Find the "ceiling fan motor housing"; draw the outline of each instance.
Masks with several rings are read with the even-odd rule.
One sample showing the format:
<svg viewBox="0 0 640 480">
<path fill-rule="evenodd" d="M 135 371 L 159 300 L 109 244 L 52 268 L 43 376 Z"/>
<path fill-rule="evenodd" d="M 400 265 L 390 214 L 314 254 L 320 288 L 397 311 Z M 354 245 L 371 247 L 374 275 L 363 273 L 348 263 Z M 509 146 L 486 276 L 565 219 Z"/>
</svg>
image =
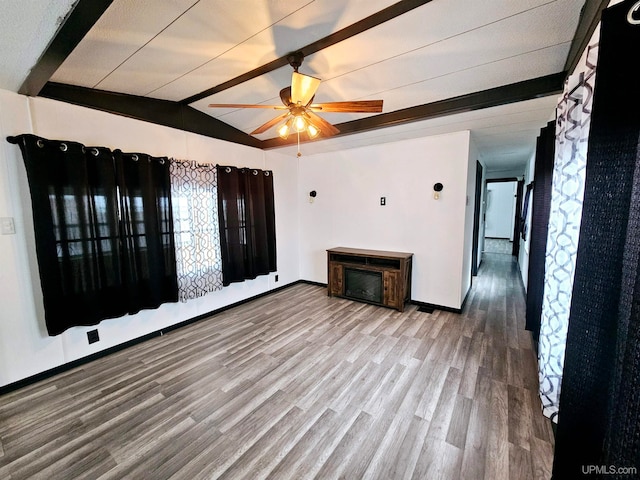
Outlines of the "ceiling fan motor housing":
<svg viewBox="0 0 640 480">
<path fill-rule="evenodd" d="M 296 52 L 293 52 L 287 56 L 287 60 L 289 64 L 294 70 L 297 73 L 298 69 L 302 64 L 304 57 L 303 53 L 300 51 Z"/>
</svg>

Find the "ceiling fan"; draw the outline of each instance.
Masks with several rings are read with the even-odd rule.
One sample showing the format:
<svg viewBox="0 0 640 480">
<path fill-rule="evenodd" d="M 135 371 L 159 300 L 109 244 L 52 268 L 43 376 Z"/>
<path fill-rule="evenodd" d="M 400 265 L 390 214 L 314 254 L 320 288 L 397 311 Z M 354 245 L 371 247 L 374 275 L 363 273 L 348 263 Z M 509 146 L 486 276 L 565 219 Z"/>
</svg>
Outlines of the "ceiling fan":
<svg viewBox="0 0 640 480">
<path fill-rule="evenodd" d="M 285 113 L 270 120 L 252 131 L 251 135 L 260 134 L 282 122 L 281 126 L 277 130 L 280 138 L 287 139 L 290 133 L 294 132 L 299 134 L 305 132 L 312 139 L 316 137 L 321 133 L 326 136 L 331 136 L 340 132 L 336 127 L 315 113 L 317 112 L 360 113 L 377 113 L 382 112 L 383 100 L 369 100 L 319 103 L 312 103 L 316 92 L 321 82 L 320 79 L 299 73 L 298 70 L 304 57 L 302 52 L 296 52 L 287 56 L 287 60 L 294 70 L 290 87 L 283 88 L 280 92 L 280 97 L 283 105 L 245 104 L 210 104 L 209 107 L 218 108 L 267 108 L 286 111 Z"/>
</svg>

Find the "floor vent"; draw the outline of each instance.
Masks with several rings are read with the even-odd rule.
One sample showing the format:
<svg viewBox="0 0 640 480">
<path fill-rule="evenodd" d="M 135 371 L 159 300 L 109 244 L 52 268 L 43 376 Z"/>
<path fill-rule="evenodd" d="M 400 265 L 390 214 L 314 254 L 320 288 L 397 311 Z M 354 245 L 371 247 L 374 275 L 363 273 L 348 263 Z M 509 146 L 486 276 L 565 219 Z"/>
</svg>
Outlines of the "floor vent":
<svg viewBox="0 0 640 480">
<path fill-rule="evenodd" d="M 434 307 L 430 306 L 420 306 L 417 310 L 417 311 L 425 313 L 433 313 L 434 311 Z"/>
</svg>

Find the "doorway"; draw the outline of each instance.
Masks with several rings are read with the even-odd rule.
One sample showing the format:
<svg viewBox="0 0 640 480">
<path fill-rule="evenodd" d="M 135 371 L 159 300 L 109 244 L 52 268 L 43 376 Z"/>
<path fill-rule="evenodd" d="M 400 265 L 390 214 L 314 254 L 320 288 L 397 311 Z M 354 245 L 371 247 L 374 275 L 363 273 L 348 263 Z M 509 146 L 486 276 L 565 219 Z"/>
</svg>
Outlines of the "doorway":
<svg viewBox="0 0 640 480">
<path fill-rule="evenodd" d="M 475 203 L 474 218 L 473 233 L 472 256 L 472 267 L 471 271 L 472 281 L 474 276 L 477 276 L 479 266 L 482 260 L 480 252 L 480 227 L 483 209 L 482 207 L 483 169 L 482 164 L 478 161 L 476 161 L 476 173 L 475 196 Z"/>
<path fill-rule="evenodd" d="M 516 178 L 505 178 L 501 179 L 490 179 L 486 180 L 487 186 L 484 252 L 513 255 L 519 255 L 519 232 L 520 228 L 519 207 L 522 195 L 523 181 Z"/>
</svg>

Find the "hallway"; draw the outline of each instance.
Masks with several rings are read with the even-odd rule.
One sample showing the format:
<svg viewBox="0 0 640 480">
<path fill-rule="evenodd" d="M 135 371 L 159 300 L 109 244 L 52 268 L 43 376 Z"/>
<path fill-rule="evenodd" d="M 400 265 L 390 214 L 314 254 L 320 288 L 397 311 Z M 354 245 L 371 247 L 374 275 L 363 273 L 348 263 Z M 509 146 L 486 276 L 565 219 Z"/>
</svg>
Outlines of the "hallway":
<svg viewBox="0 0 640 480">
<path fill-rule="evenodd" d="M 506 254 L 511 255 L 513 248 L 513 242 L 507 239 L 485 238 L 484 244 L 484 248 L 483 253 L 493 253 Z"/>
<path fill-rule="evenodd" d="M 409 479 L 549 479 L 554 441 L 550 424 L 539 411 L 536 364 L 529 333 L 524 330 L 524 301 L 516 262 L 510 256 L 487 253 L 461 315 L 440 310 L 424 314 L 413 305 L 402 312 L 326 296 L 325 288 L 301 283 L 0 397 L 0 477 L 13 479 L 134 478 L 327 479 L 334 478 Z"/>
</svg>

